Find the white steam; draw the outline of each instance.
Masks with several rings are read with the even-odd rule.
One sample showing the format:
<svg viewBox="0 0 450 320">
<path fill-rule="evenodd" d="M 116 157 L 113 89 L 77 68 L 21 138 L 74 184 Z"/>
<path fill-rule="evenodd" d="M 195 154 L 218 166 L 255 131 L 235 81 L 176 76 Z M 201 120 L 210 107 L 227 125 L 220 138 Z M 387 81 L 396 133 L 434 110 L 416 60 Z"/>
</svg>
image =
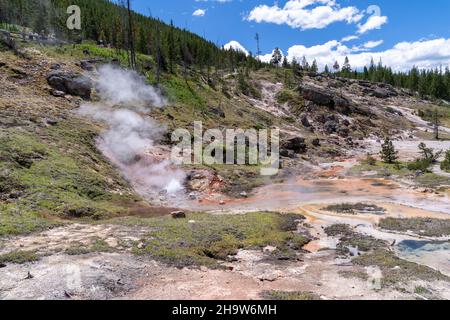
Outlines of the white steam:
<svg viewBox="0 0 450 320">
<path fill-rule="evenodd" d="M 144 79 L 134 72 L 113 67 L 108 65 L 100 68 L 98 82 L 96 88 L 97 92 L 101 99 L 99 103 L 82 105 L 79 110 L 80 115 L 88 116 L 97 121 L 101 121 L 107 124 L 109 128 L 98 138 L 98 147 L 108 159 L 122 171 L 125 176 L 134 186 L 140 192 L 146 195 L 154 194 L 163 191 L 173 194 L 183 189 L 184 172 L 175 168 L 169 160 L 154 156 L 156 150 L 155 141 L 159 140 L 164 132 L 164 128 L 160 126 L 145 114 L 153 109 L 164 106 L 166 102 L 159 92 L 152 87 L 146 84 Z"/>
<path fill-rule="evenodd" d="M 166 103 L 166 101 L 158 91 L 145 83 L 145 79 L 136 73 L 108 65 L 104 65 L 99 70 L 99 80 L 97 84 L 97 91 L 102 100 L 111 102 L 115 104 L 123 104 L 134 108 L 142 106 L 163 107 Z"/>
</svg>

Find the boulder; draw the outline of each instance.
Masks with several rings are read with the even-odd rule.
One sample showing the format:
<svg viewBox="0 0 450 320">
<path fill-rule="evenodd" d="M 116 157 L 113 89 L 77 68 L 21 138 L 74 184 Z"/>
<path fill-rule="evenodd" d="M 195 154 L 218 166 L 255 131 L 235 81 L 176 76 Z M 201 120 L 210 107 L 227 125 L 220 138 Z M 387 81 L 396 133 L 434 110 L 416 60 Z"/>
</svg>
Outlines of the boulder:
<svg viewBox="0 0 450 320">
<path fill-rule="evenodd" d="M 292 151 L 297 154 L 305 153 L 307 150 L 307 145 L 305 139 L 301 137 L 294 137 L 286 140 L 282 143 L 281 148 L 281 152 L 285 152 L 282 150 Z"/>
<path fill-rule="evenodd" d="M 324 90 L 310 86 L 301 86 L 299 90 L 304 98 L 309 101 L 317 105 L 326 106 L 332 109 L 336 109 L 340 113 L 348 115 L 352 112 L 351 105 L 350 101 L 344 97 L 336 95 L 332 93 L 325 92 Z"/>
<path fill-rule="evenodd" d="M 311 127 L 311 123 L 310 123 L 306 114 L 302 114 L 300 117 L 300 120 L 303 126 L 307 128 Z"/>
<path fill-rule="evenodd" d="M 312 145 L 316 147 L 320 147 L 321 145 L 320 139 L 316 138 L 314 138 L 311 142 Z"/>
<path fill-rule="evenodd" d="M 173 211 L 175 212 L 171 212 L 171 214 L 172 218 L 177 219 L 182 219 L 186 218 L 186 216 L 185 212 L 181 211 Z"/>
<path fill-rule="evenodd" d="M 331 107 L 334 107 L 335 103 L 332 95 L 320 89 L 310 86 L 301 86 L 299 89 L 300 92 L 305 99 L 311 101 L 316 104 L 319 105 Z"/>
<path fill-rule="evenodd" d="M 88 78 L 79 74 L 57 70 L 51 72 L 47 77 L 47 81 L 50 86 L 56 90 L 75 96 L 78 96 L 88 100 L 91 98 L 91 93 L 93 85 L 91 80 Z"/>
<path fill-rule="evenodd" d="M 226 116 L 223 110 L 219 108 L 212 107 L 211 110 L 212 113 L 222 118 L 225 118 Z"/>
<path fill-rule="evenodd" d="M 325 122 L 324 128 L 325 132 L 329 134 L 336 133 L 338 131 L 339 127 L 339 123 L 336 121 L 332 120 Z"/>
<path fill-rule="evenodd" d="M 393 88 L 389 86 L 384 86 L 382 87 L 378 86 L 380 87 L 370 88 L 365 88 L 363 91 L 364 94 L 375 97 L 381 99 L 386 99 L 391 97 L 398 96 L 398 94 Z"/>
<path fill-rule="evenodd" d="M 293 150 L 281 149 L 280 151 L 280 155 L 283 157 L 287 158 L 291 158 L 291 159 L 295 158 L 295 152 Z"/>
<path fill-rule="evenodd" d="M 86 60 L 82 60 L 80 63 L 80 67 L 84 70 L 89 71 L 94 71 L 95 69 L 95 65 L 90 62 L 91 61 Z"/>
<path fill-rule="evenodd" d="M 344 138 L 347 138 L 349 136 L 350 132 L 350 130 L 349 129 L 345 127 L 342 127 L 337 130 L 338 135 Z"/>
</svg>

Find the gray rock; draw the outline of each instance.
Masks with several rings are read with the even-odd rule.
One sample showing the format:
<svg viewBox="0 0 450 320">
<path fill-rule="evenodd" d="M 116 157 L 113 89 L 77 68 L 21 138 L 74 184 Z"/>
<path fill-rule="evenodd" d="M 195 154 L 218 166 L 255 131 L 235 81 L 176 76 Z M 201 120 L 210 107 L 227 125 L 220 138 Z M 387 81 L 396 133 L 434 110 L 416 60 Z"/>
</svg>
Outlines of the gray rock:
<svg viewBox="0 0 450 320">
<path fill-rule="evenodd" d="M 311 101 L 316 104 L 324 106 L 332 107 L 336 106 L 332 95 L 320 89 L 309 86 L 301 86 L 299 89 L 300 92 L 305 99 Z"/>
<path fill-rule="evenodd" d="M 219 108 L 213 108 L 215 107 L 211 108 L 211 112 L 216 115 L 222 118 L 225 118 L 226 116 L 223 110 Z"/>
<path fill-rule="evenodd" d="M 63 97 L 67 94 L 65 92 L 57 90 L 52 90 L 51 93 L 54 97 Z"/>
<path fill-rule="evenodd" d="M 324 126 L 324 129 L 328 134 L 335 133 L 338 131 L 339 127 L 339 123 L 337 121 L 331 120 L 329 121 L 327 121 Z"/>
<path fill-rule="evenodd" d="M 312 145 L 316 147 L 320 147 L 321 145 L 320 139 L 316 138 L 312 140 L 311 143 Z"/>
<path fill-rule="evenodd" d="M 72 95 L 81 97 L 84 99 L 89 100 L 91 97 L 91 93 L 93 85 L 90 79 L 82 75 L 71 72 L 66 72 L 58 70 L 52 72 L 47 76 L 47 80 L 50 86 L 56 90 Z"/>
<path fill-rule="evenodd" d="M 311 123 L 310 123 L 306 114 L 302 114 L 300 117 L 300 120 L 303 126 L 308 128 L 311 127 Z"/>
<path fill-rule="evenodd" d="M 293 150 L 282 149 L 280 150 L 280 154 L 282 157 L 291 158 L 291 159 L 295 158 L 295 152 Z"/>
<path fill-rule="evenodd" d="M 282 142 L 281 149 L 282 150 L 286 150 L 295 152 L 297 154 L 305 153 L 307 150 L 307 145 L 304 138 L 300 137 L 294 137 L 286 140 Z"/>
<path fill-rule="evenodd" d="M 338 135 L 344 138 L 347 138 L 348 137 L 350 132 L 349 129 L 344 127 L 345 128 L 339 128 L 337 131 Z"/>
<path fill-rule="evenodd" d="M 171 214 L 172 218 L 177 219 L 182 219 L 186 218 L 186 216 L 185 212 L 181 211 L 173 211 L 175 212 L 171 212 Z"/>
<path fill-rule="evenodd" d="M 84 70 L 89 71 L 93 71 L 95 70 L 95 66 L 90 62 L 87 60 L 82 60 L 80 63 L 80 67 Z"/>
</svg>

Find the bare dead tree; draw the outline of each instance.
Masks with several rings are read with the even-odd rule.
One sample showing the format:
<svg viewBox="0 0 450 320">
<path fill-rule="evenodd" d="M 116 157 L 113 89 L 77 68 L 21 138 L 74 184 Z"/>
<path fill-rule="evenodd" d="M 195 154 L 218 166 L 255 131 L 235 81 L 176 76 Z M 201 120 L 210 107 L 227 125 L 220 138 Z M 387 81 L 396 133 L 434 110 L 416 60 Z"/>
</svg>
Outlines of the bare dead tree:
<svg viewBox="0 0 450 320">
<path fill-rule="evenodd" d="M 134 40 L 133 18 L 133 14 L 131 8 L 131 0 L 127 0 L 128 23 L 128 39 L 130 54 L 130 68 L 132 69 L 136 69 L 136 56 Z"/>
<path fill-rule="evenodd" d="M 433 115 L 432 122 L 434 130 L 435 135 L 435 139 L 438 140 L 439 140 L 440 136 L 440 125 L 441 125 L 440 121 L 440 117 L 439 113 L 437 109 L 435 109 Z"/>
</svg>

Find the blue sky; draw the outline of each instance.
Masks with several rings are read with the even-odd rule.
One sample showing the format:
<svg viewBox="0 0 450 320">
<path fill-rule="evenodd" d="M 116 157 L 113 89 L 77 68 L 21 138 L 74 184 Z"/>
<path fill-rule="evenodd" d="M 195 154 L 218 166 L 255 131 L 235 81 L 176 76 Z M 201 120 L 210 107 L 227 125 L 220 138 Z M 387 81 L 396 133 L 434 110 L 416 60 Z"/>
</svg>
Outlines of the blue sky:
<svg viewBox="0 0 450 320">
<path fill-rule="evenodd" d="M 265 54 L 270 54 L 274 47 L 280 47 L 290 59 L 305 56 L 310 60 L 316 58 L 321 66 L 349 56 L 353 59 L 355 67 L 362 67 L 370 58 L 381 59 L 396 69 L 404 69 L 416 65 L 423 67 L 449 66 L 450 57 L 450 25 L 447 20 L 450 9 L 450 0 L 435 0 L 431 1 L 417 0 L 286 0 L 275 1 L 255 0 L 133 0 L 133 6 L 137 11 L 157 17 L 168 23 L 172 19 L 177 26 L 184 27 L 222 46 L 234 40 L 249 51 L 256 52 L 255 33 L 259 32 L 261 39 L 261 51 Z M 348 36 L 353 36 L 353 40 L 345 41 Z M 371 6 L 376 10 L 367 10 Z"/>
</svg>

